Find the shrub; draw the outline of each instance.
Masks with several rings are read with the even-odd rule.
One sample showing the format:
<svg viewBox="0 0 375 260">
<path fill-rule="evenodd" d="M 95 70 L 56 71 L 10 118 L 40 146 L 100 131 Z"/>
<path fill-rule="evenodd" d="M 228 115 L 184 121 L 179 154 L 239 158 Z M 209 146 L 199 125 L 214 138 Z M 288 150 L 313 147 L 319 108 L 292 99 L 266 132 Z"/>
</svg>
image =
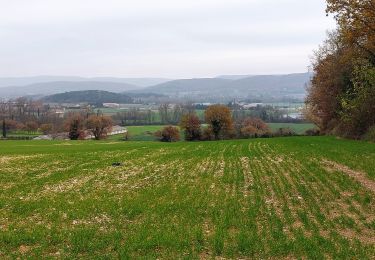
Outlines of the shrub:
<svg viewBox="0 0 375 260">
<path fill-rule="evenodd" d="M 187 114 L 182 117 L 180 124 L 180 129 L 184 130 L 185 138 L 186 141 L 193 141 L 200 140 L 201 138 L 201 126 L 200 121 L 197 115 L 192 113 L 191 114 Z"/>
<path fill-rule="evenodd" d="M 68 135 L 69 139 L 73 140 L 84 139 L 84 134 L 85 136 L 83 129 L 84 125 L 83 124 L 84 121 L 82 116 L 79 114 L 73 114 L 67 118 L 64 123 L 65 124 L 65 128 L 68 133 Z"/>
<path fill-rule="evenodd" d="M 40 131 L 45 135 L 49 134 L 51 133 L 53 129 L 53 125 L 51 124 L 42 124 L 40 127 Z"/>
<path fill-rule="evenodd" d="M 18 126 L 18 123 L 14 120 L 9 119 L 5 119 L 5 127 L 7 131 L 12 130 L 16 130 Z"/>
<path fill-rule="evenodd" d="M 274 132 L 274 136 L 278 137 L 287 136 L 295 136 L 296 134 L 294 130 L 288 127 L 286 128 L 280 128 Z"/>
<path fill-rule="evenodd" d="M 95 140 L 99 140 L 106 137 L 109 131 L 110 133 L 112 126 L 113 123 L 111 118 L 107 116 L 102 116 L 92 115 L 87 119 L 86 123 L 87 127 L 92 135 L 94 136 Z"/>
<path fill-rule="evenodd" d="M 248 117 L 238 124 L 240 128 L 239 135 L 240 133 L 240 137 L 250 138 L 251 137 L 259 137 L 265 135 L 270 132 L 270 130 L 267 124 L 262 120 L 258 118 L 252 118 Z"/>
<path fill-rule="evenodd" d="M 257 137 L 258 137 L 258 131 L 254 126 L 248 125 L 249 126 L 245 126 L 240 129 L 240 137 L 248 138 Z"/>
<path fill-rule="evenodd" d="M 25 123 L 25 130 L 29 133 L 36 132 L 38 129 L 38 123 L 34 121 L 29 121 Z"/>
<path fill-rule="evenodd" d="M 175 142 L 180 140 L 180 133 L 178 128 L 173 126 L 167 126 L 163 128 L 163 129 L 156 132 L 155 133 L 156 138 L 163 142 Z"/>
<path fill-rule="evenodd" d="M 371 141 L 371 142 L 375 142 L 375 125 L 371 126 L 373 127 L 370 127 L 366 134 L 364 136 L 364 140 Z"/>
<path fill-rule="evenodd" d="M 316 128 L 311 128 L 313 129 L 309 129 L 305 131 L 305 135 L 310 136 L 319 136 L 320 134 L 320 130 Z"/>
<path fill-rule="evenodd" d="M 203 128 L 203 129 L 201 137 L 201 140 L 204 141 L 211 141 L 215 139 L 215 136 L 213 132 L 211 127 L 210 126 Z"/>
</svg>

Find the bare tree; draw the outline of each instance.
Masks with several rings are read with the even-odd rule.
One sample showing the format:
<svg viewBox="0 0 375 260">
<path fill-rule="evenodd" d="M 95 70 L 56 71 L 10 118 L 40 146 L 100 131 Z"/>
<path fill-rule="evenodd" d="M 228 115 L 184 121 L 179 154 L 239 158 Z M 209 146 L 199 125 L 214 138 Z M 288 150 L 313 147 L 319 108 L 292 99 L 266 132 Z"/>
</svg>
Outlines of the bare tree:
<svg viewBox="0 0 375 260">
<path fill-rule="evenodd" d="M 165 103 L 161 104 L 160 104 L 159 108 L 159 112 L 161 121 L 162 124 L 166 124 L 169 123 L 169 116 L 168 114 L 169 104 Z"/>
</svg>

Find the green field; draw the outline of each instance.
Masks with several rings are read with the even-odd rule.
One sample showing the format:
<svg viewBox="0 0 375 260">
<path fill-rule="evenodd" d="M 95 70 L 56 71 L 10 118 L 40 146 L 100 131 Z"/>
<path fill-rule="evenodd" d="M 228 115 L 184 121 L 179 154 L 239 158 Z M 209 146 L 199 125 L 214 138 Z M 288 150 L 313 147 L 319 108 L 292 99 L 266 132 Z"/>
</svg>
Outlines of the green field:
<svg viewBox="0 0 375 260">
<path fill-rule="evenodd" d="M 304 134 L 306 130 L 312 129 L 315 128 L 315 125 L 310 123 L 268 123 L 269 127 L 274 131 L 279 129 L 280 128 L 289 128 L 295 131 L 295 133 L 300 134 Z"/>
<path fill-rule="evenodd" d="M 209 259 L 217 257 L 251 259 L 287 258 L 314 259 L 374 259 L 375 248 L 375 145 L 369 143 L 336 139 L 332 137 L 292 137 L 212 142 L 179 143 L 95 141 L 0 141 L 0 258 L 55 258 L 188 259 Z M 122 166 L 111 166 L 115 162 L 120 162 Z"/>
<path fill-rule="evenodd" d="M 150 126 L 144 125 L 146 126 L 128 126 L 126 127 L 130 135 L 130 140 L 135 141 L 151 141 L 155 140 L 155 138 L 153 134 L 154 133 L 159 130 L 160 130 L 165 126 L 161 125 L 148 125 Z M 123 139 L 124 135 L 122 134 L 120 135 L 116 135 L 108 137 L 109 140 L 119 140 Z"/>
<path fill-rule="evenodd" d="M 148 126 L 130 126 L 126 127 L 131 135 L 134 136 L 144 135 L 148 133 L 146 132 L 150 132 L 152 133 L 157 131 L 163 128 L 165 126 L 161 125 L 152 125 Z"/>
<path fill-rule="evenodd" d="M 156 138 L 151 134 L 161 129 L 165 126 L 161 125 L 147 125 L 143 126 L 126 126 L 130 134 L 130 140 L 135 141 L 152 141 Z M 280 128 L 290 128 L 298 134 L 304 134 L 306 130 L 314 128 L 314 124 L 306 123 L 267 123 L 272 131 L 278 130 Z M 114 135 L 107 138 L 110 140 L 119 140 L 123 139 L 123 135 Z M 181 132 L 181 137 L 183 136 L 183 132 Z"/>
</svg>

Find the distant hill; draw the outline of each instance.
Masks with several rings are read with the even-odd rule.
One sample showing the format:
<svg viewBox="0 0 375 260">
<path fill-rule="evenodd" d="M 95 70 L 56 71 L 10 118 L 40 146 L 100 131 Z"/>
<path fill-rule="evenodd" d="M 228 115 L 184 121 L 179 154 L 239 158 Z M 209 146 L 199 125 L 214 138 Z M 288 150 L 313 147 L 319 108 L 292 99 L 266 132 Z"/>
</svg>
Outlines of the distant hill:
<svg viewBox="0 0 375 260">
<path fill-rule="evenodd" d="M 113 82 L 85 81 L 80 82 L 74 81 L 58 81 L 56 82 L 51 82 L 37 83 L 25 86 L 20 86 L 6 87 L 0 88 L 0 96 L 6 98 L 13 98 L 23 96 L 31 96 L 50 95 L 58 93 L 73 91 L 94 90 L 100 90 L 112 92 L 122 92 L 130 90 L 138 89 L 139 87 L 130 84 Z"/>
<path fill-rule="evenodd" d="M 33 84 L 38 83 L 52 82 L 61 81 L 82 81 L 83 78 L 79 77 L 69 76 L 34 76 L 32 77 L 4 77 L 0 78 L 0 88 L 7 87 L 20 86 L 24 86 Z"/>
<path fill-rule="evenodd" d="M 126 95 L 127 95 L 132 98 L 168 98 L 168 96 L 167 95 L 152 93 L 143 93 L 126 92 L 122 93 Z"/>
<path fill-rule="evenodd" d="M 266 94 L 264 93 L 273 94 L 285 95 L 292 94 L 302 94 L 306 92 L 306 86 L 309 82 L 312 75 L 309 73 L 295 73 L 297 74 L 277 75 L 265 75 L 253 76 L 246 78 L 235 80 L 231 85 L 233 91 L 237 91 L 239 93 L 250 92 L 248 93 Z"/>
<path fill-rule="evenodd" d="M 176 80 L 170 80 L 159 78 L 118 78 L 108 77 L 94 78 L 66 77 L 67 81 L 51 81 L 31 84 L 23 86 L 0 87 L 0 98 L 13 98 L 23 96 L 38 98 L 48 95 L 71 91 L 100 90 L 112 92 L 124 93 L 139 98 L 164 98 L 156 95 L 167 96 L 171 98 L 182 98 L 198 101 L 205 101 L 214 102 L 227 101 L 234 98 L 246 98 L 264 100 L 279 100 L 293 98 L 304 99 L 306 92 L 306 86 L 309 82 L 312 75 L 311 73 L 297 73 L 285 75 L 226 75 L 213 78 L 180 79 Z M 34 80 L 47 80 L 60 79 L 65 77 L 52 77 L 42 76 L 41 77 L 21 78 L 0 78 L 0 85 L 11 82 L 19 84 Z M 143 93 L 145 96 L 138 96 Z M 148 84 L 156 84 L 151 86 Z"/>
<path fill-rule="evenodd" d="M 42 99 L 44 102 L 55 103 L 86 103 L 99 105 L 105 103 L 120 103 L 124 104 L 128 103 L 132 103 L 132 98 L 124 94 L 110 92 L 106 91 L 94 90 L 87 90 L 85 91 L 74 91 L 56 94 L 45 97 Z"/>
<path fill-rule="evenodd" d="M 143 89 L 138 91 L 168 95 L 174 97 L 189 97 L 195 99 L 199 99 L 204 97 L 221 98 L 249 97 L 280 98 L 291 96 L 304 95 L 306 92 L 306 86 L 309 82 L 311 77 L 311 73 L 296 73 L 298 74 L 278 75 L 268 75 L 252 76 L 235 80 L 231 79 L 218 78 L 196 79 L 187 79 L 171 81 Z"/>
<path fill-rule="evenodd" d="M 140 87 L 140 88 L 147 87 L 167 82 L 172 80 L 174 79 L 158 78 L 125 78 L 105 77 L 93 77 L 95 78 L 90 78 L 91 81 L 111 82 L 124 83 L 129 84 Z"/>
<path fill-rule="evenodd" d="M 185 79 L 175 80 L 160 84 L 150 87 L 139 90 L 139 92 L 145 92 L 161 94 L 168 95 L 177 95 L 185 93 L 189 93 L 199 91 L 197 92 L 205 91 L 203 92 L 215 91 L 219 89 L 224 89 L 232 83 L 232 80 L 223 79 L 215 78 L 200 78 L 196 79 Z"/>
</svg>

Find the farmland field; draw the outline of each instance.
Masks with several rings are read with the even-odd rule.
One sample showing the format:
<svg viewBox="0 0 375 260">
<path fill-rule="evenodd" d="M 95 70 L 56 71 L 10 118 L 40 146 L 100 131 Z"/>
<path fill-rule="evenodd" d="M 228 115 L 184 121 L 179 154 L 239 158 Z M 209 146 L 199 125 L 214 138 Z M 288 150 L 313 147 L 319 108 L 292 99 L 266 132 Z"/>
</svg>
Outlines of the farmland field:
<svg viewBox="0 0 375 260">
<path fill-rule="evenodd" d="M 304 134 L 306 130 L 312 129 L 315 128 L 315 125 L 311 123 L 267 123 L 270 128 L 274 131 L 280 128 L 289 128 L 296 132 L 294 133 L 300 134 Z"/>
<path fill-rule="evenodd" d="M 375 252 L 375 144 L 337 139 L 332 137 L 291 137 L 280 138 L 191 143 L 183 142 L 167 144 L 154 142 L 80 141 L 5 141 L 0 143 L 0 258 L 55 258 L 147 258 L 175 259 L 179 258 L 208 259 L 216 257 L 235 258 L 296 258 L 373 259 Z M 115 162 L 122 163 L 116 167 L 111 165 Z"/>
<path fill-rule="evenodd" d="M 163 125 L 145 125 L 143 126 L 128 126 L 126 127 L 130 135 L 130 140 L 135 141 L 151 141 L 155 140 L 155 138 L 153 134 L 154 133 L 159 130 L 160 130 L 165 126 Z M 109 136 L 109 140 L 119 140 L 123 139 L 124 135 L 120 133 L 120 135 Z"/>
<path fill-rule="evenodd" d="M 162 129 L 165 125 L 145 125 L 143 126 L 128 126 L 126 127 L 129 132 L 130 136 L 130 140 L 135 141 L 151 141 L 155 140 L 153 133 L 157 131 Z M 274 131 L 280 128 L 289 128 L 293 130 L 298 134 L 304 134 L 306 130 L 314 128 L 314 124 L 308 123 L 268 123 L 268 125 L 272 131 Z M 123 134 L 111 136 L 110 135 L 109 140 L 119 140 L 123 139 Z M 181 131 L 181 137 L 183 137 L 183 131 Z M 205 124 L 202 125 L 205 127 Z"/>
</svg>

